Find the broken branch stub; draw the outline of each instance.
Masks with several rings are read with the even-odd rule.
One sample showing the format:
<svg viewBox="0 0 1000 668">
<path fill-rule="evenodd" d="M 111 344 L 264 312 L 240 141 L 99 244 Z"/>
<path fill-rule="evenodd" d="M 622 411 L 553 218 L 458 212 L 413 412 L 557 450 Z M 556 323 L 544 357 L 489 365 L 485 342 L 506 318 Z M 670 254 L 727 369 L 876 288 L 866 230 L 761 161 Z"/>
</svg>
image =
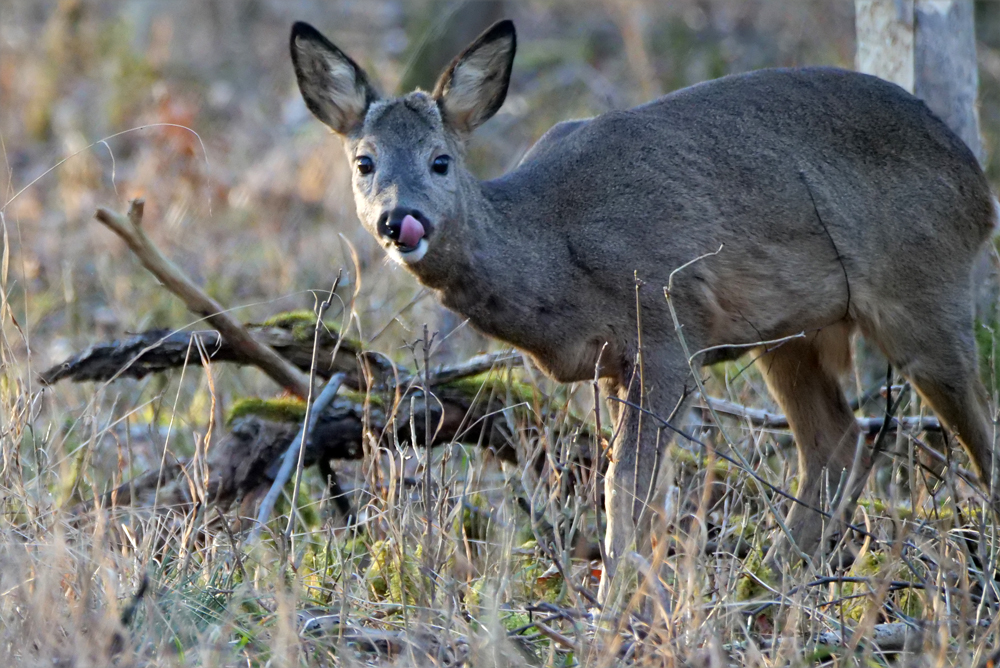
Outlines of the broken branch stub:
<svg viewBox="0 0 1000 668">
<path fill-rule="evenodd" d="M 144 266 L 171 292 L 180 298 L 189 310 L 202 317 L 213 327 L 242 355 L 285 389 L 303 398 L 309 394 L 309 378 L 270 348 L 255 340 L 240 323 L 227 313 L 225 309 L 196 285 L 152 243 L 141 228 L 144 200 L 135 198 L 125 216 L 104 208 L 98 208 L 95 218 L 118 235 L 128 246 Z"/>
</svg>

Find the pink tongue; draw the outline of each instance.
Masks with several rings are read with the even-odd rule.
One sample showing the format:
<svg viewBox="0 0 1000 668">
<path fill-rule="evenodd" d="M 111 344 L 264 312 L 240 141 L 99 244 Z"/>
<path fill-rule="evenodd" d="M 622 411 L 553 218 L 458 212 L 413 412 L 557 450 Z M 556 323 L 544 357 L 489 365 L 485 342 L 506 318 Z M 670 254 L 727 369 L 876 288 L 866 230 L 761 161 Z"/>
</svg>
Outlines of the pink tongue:
<svg viewBox="0 0 1000 668">
<path fill-rule="evenodd" d="M 398 242 L 400 245 L 410 248 L 415 248 L 426 233 L 423 226 L 417 219 L 411 215 L 406 215 L 402 221 L 400 231 Z"/>
</svg>

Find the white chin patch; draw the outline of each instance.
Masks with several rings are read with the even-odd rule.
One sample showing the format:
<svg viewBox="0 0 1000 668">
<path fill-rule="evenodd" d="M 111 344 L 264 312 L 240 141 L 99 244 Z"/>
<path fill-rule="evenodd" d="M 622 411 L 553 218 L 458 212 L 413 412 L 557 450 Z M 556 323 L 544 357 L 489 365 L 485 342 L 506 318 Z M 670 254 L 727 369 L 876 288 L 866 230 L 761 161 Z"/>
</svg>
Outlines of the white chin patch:
<svg viewBox="0 0 1000 668">
<path fill-rule="evenodd" d="M 388 250 L 391 257 L 399 263 L 403 265 L 413 264 L 420 261 L 426 254 L 429 246 L 425 237 L 419 241 L 415 249 L 408 251 L 403 251 L 395 247 L 390 247 Z"/>
</svg>

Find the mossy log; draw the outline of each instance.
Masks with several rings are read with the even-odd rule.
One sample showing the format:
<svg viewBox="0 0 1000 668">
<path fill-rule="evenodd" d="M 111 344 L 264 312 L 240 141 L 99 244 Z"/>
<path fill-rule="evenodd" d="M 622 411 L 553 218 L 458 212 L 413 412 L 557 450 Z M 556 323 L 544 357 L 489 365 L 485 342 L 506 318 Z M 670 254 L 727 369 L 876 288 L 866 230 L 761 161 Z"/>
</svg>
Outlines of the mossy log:
<svg viewBox="0 0 1000 668">
<path fill-rule="evenodd" d="M 564 407 L 558 400 L 540 396 L 532 386 L 516 381 L 504 381 L 489 370 L 510 361 L 520 363 L 520 357 L 505 355 L 483 355 L 456 365 L 432 370 L 428 377 L 432 398 L 424 412 L 422 377 L 397 368 L 394 375 L 384 357 L 361 354 L 359 345 L 345 341 L 338 347 L 333 328 L 322 328 L 318 358 L 326 361 L 316 373 L 323 377 L 342 370 L 347 372 L 346 387 L 320 416 L 306 447 L 304 465 L 315 465 L 332 484 L 331 494 L 337 495 L 334 461 L 362 459 L 365 442 L 391 448 L 396 442 L 425 446 L 425 416 L 430 415 L 433 446 L 454 441 L 486 448 L 502 461 L 517 461 L 516 442 L 536 438 L 537 411 L 560 413 Z M 214 503 L 224 509 L 236 502 L 252 505 L 274 480 L 282 457 L 298 433 L 305 415 L 305 403 L 296 397 L 246 398 L 233 405 L 227 420 L 228 433 L 210 449 L 206 462 L 209 477 L 189 471 L 195 463 L 177 459 L 160 470 L 147 472 L 103 495 L 103 504 L 185 508 L 198 501 Z M 140 377 L 199 362 L 198 343 L 212 362 L 247 363 L 230 349 L 216 331 L 178 332 L 152 330 L 113 342 L 96 345 L 41 374 L 44 381 L 51 384 L 66 379 L 77 381 L 109 381 L 119 377 Z M 282 316 L 247 329 L 295 365 L 307 370 L 312 357 L 313 324 L 302 327 L 305 317 Z M 578 449 L 583 460 L 590 451 L 590 431 L 583 421 L 568 419 L 564 427 L 580 440 Z M 374 385 L 361 392 L 361 361 L 368 362 Z"/>
<path fill-rule="evenodd" d="M 235 502 L 244 506 L 240 515 L 249 514 L 252 506 L 274 481 L 283 454 L 298 434 L 305 407 L 283 399 L 273 402 L 253 400 L 236 406 L 231 416 L 228 433 L 210 449 L 206 463 L 209 474 L 206 485 L 191 485 L 192 461 L 180 459 L 165 467 L 160 477 L 155 470 L 144 474 L 104 495 L 104 504 L 185 508 L 197 501 L 213 503 L 225 510 Z M 361 459 L 364 455 L 366 427 L 374 443 L 391 447 L 394 441 L 424 446 L 425 420 L 421 388 L 403 395 L 391 420 L 385 403 L 354 392 L 343 393 L 320 415 L 311 438 L 307 441 L 304 462 L 307 467 L 315 465 L 332 484 L 330 492 L 345 516 L 351 513 L 349 507 L 338 492 L 334 464 L 338 460 Z M 457 442 L 484 446 L 501 460 L 517 461 L 514 435 L 508 430 L 507 397 L 485 391 L 471 391 L 475 381 L 432 387 L 433 400 L 429 406 L 434 445 Z M 583 459 L 590 452 L 589 433 L 581 422 L 573 427 Z M 517 439 L 533 438 L 531 426 L 517 433 Z"/>
</svg>

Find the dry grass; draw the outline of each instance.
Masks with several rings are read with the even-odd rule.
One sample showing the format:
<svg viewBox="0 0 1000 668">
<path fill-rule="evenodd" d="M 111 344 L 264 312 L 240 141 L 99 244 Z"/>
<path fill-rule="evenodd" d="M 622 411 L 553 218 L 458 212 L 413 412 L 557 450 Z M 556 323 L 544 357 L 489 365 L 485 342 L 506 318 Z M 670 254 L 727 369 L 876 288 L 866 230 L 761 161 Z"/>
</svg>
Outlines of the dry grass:
<svg viewBox="0 0 1000 668">
<path fill-rule="evenodd" d="M 622 603 L 628 612 L 602 619 L 586 596 L 597 587 L 588 552 L 598 534 L 591 471 L 567 463 L 579 420 L 594 424 L 592 387 L 557 389 L 528 372 L 516 377 L 525 404 L 506 418 L 525 458 L 542 452 L 542 470 L 503 468 L 470 445 L 452 444 L 427 455 L 398 442 L 343 470 L 363 517 L 357 530 L 343 529 L 315 472 L 305 475 L 291 544 L 272 539 L 247 546 L 236 516 L 200 502 L 183 513 L 163 507 L 76 512 L 78 504 L 177 455 L 200 461 L 224 432 L 224 413 L 238 397 L 274 394 L 275 388 L 256 371 L 193 364 L 181 373 L 139 381 L 39 388 L 35 374 L 69 352 L 124 331 L 188 325 L 193 319 L 140 268 L 118 241 L 89 219 L 98 204 L 122 209 L 130 196 L 147 197 L 147 232 L 197 281 L 245 321 L 315 304 L 311 290 L 328 289 L 339 268 L 351 269 L 350 244 L 360 256 L 360 273 L 351 271 L 345 294 L 362 284 L 349 319 L 352 335 L 411 369 L 422 365 L 422 324 L 439 333 L 455 325 L 402 271 L 389 267 L 354 221 L 341 149 L 303 111 L 285 54 L 287 25 L 297 17 L 315 22 L 389 84 L 403 79 L 425 26 L 448 13 L 434 3 L 163 3 L 8 3 L 0 30 L 0 133 L 5 161 L 0 359 L 0 657 L 12 665 L 354 665 L 587 666 L 881 664 L 980 666 L 998 649 L 997 529 L 984 514 L 982 500 L 958 475 L 964 455 L 945 466 L 918 457 L 921 434 L 893 435 L 854 518 L 876 541 L 856 540 L 861 555 L 846 572 L 827 562 L 773 574 L 760 567 L 760 554 L 778 527 L 769 507 L 785 501 L 724 457 L 738 448 L 768 484 L 795 486 L 790 436 L 695 412 L 687 422 L 694 441 L 676 437 L 664 467 L 658 548 L 643 584 L 652 604 Z M 668 7 L 615 2 L 563 3 L 537 0 L 506 7 L 522 29 L 522 45 L 509 104 L 480 136 L 472 157 L 484 175 L 502 172 L 552 122 L 638 101 L 645 94 L 740 69 L 797 62 L 851 64 L 851 17 L 841 2 L 677 2 Z M 744 404 L 772 408 L 755 369 L 732 364 L 706 372 L 709 392 Z M 489 344 L 465 328 L 436 339 L 431 362 L 458 359 Z M 874 627 L 920 629 L 902 654 L 882 655 L 871 641 Z M 883 383 L 884 362 L 859 348 L 855 392 L 861 396 Z M 984 8 L 984 100 L 997 95 L 997 73 L 988 71 L 997 12 Z M 980 338 L 989 380 L 996 378 L 992 329 Z M 919 415 L 924 408 L 907 388 L 898 414 Z M 280 535 L 291 511 L 286 496 L 269 528 Z M 994 109 L 983 108 L 987 139 L 996 135 Z M 880 415 L 884 400 L 875 398 L 861 412 Z"/>
</svg>

